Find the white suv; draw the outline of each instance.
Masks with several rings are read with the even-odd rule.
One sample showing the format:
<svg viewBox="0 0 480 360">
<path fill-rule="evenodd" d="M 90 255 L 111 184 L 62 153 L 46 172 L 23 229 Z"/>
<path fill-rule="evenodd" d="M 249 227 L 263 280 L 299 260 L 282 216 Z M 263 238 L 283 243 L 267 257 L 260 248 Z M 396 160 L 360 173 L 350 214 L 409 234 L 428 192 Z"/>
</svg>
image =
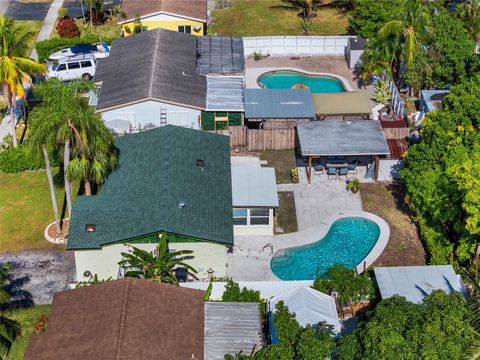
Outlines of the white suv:
<svg viewBox="0 0 480 360">
<path fill-rule="evenodd" d="M 93 56 L 79 55 L 81 56 L 65 57 L 60 59 L 48 65 L 47 72 L 47 78 L 57 78 L 63 81 L 67 81 L 79 79 L 89 80 L 93 78 L 96 68 L 95 58 Z"/>
</svg>

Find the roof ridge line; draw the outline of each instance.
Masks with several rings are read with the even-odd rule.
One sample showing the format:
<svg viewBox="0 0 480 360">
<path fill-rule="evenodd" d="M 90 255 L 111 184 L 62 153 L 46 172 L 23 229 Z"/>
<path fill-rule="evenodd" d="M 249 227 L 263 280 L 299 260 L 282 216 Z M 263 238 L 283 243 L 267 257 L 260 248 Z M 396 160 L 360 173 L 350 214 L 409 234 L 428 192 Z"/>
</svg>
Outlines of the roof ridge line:
<svg viewBox="0 0 480 360">
<path fill-rule="evenodd" d="M 157 32 L 156 40 L 152 62 L 151 76 L 150 79 L 149 89 L 148 93 L 149 97 L 152 97 L 153 85 L 154 80 L 156 71 L 156 65 L 158 50 L 159 45 L 160 41 L 160 36 L 161 32 Z"/>
<path fill-rule="evenodd" d="M 129 279 L 125 279 L 126 286 L 125 287 L 125 291 L 123 295 L 120 318 L 118 333 L 117 340 L 116 349 L 114 359 L 120 360 L 122 355 L 125 351 L 119 349 L 123 347 L 124 342 L 123 339 L 125 334 L 126 308 L 128 304 L 127 300 L 130 292 L 130 288 L 131 282 Z"/>
</svg>

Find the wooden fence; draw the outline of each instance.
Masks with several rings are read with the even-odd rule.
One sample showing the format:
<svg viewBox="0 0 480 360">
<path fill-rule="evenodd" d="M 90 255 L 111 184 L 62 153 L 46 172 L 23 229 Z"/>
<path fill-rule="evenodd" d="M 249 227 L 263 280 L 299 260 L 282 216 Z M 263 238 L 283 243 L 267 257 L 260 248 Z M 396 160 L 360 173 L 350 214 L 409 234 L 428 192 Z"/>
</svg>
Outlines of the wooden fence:
<svg viewBox="0 0 480 360">
<path fill-rule="evenodd" d="M 405 127 L 400 127 L 402 128 L 383 128 L 383 131 L 386 139 L 404 139 L 408 137 L 409 135 L 410 129 Z"/>
<path fill-rule="evenodd" d="M 245 126 L 230 126 L 228 130 L 211 131 L 213 132 L 230 136 L 230 144 L 232 148 L 240 147 L 245 148 L 249 151 L 270 150 L 291 150 L 295 149 L 296 139 L 296 131 L 294 128 L 286 129 L 249 129 Z"/>
</svg>

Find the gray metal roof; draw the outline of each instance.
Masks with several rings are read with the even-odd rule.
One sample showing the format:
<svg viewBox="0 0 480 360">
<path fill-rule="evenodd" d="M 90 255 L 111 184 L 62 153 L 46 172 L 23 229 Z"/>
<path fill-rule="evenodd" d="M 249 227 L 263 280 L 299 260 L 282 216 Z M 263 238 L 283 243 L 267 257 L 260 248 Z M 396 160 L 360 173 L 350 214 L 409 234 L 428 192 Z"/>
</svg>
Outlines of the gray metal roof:
<svg viewBox="0 0 480 360">
<path fill-rule="evenodd" d="M 240 167 L 232 166 L 231 170 L 232 178 L 232 185 L 233 207 L 262 207 L 275 208 L 279 206 L 276 180 L 274 168 L 260 167 Z"/>
<path fill-rule="evenodd" d="M 465 295 L 464 285 L 459 275 L 457 275 L 451 265 L 440 265 L 438 266 L 417 266 L 395 267 L 378 267 L 374 268 L 375 277 L 381 294 L 382 299 L 388 298 L 396 294 L 404 297 L 409 301 L 415 303 L 419 303 L 423 302 L 423 298 L 435 290 L 443 290 L 448 293 L 455 291 Z"/>
<path fill-rule="evenodd" d="M 210 360 L 223 360 L 226 354 L 235 354 L 241 351 L 246 354 L 250 353 L 256 344 L 260 349 L 263 345 L 261 324 L 259 307 L 259 303 L 237 303 L 215 302 L 205 302 L 204 335 L 204 358 Z"/>
<path fill-rule="evenodd" d="M 390 155 L 389 148 L 381 127 L 378 121 L 370 120 L 355 120 L 353 121 L 317 121 L 298 124 L 297 130 L 301 151 L 303 156 L 313 155 L 322 156 L 378 155 Z"/>
<path fill-rule="evenodd" d="M 244 73 L 245 67 L 243 40 L 241 37 L 200 36 L 202 37 L 196 37 L 197 43 L 197 52 L 199 57 L 197 61 L 197 72 L 200 74 L 221 74 L 225 75 L 240 74 Z"/>
<path fill-rule="evenodd" d="M 244 111 L 243 94 L 243 87 L 244 89 L 243 77 L 210 76 L 207 76 L 207 92 L 206 109 L 215 111 Z"/>
<path fill-rule="evenodd" d="M 244 89 L 245 113 L 246 119 L 272 119 L 277 118 L 281 119 L 290 118 L 314 118 L 315 114 L 310 89 Z"/>
</svg>

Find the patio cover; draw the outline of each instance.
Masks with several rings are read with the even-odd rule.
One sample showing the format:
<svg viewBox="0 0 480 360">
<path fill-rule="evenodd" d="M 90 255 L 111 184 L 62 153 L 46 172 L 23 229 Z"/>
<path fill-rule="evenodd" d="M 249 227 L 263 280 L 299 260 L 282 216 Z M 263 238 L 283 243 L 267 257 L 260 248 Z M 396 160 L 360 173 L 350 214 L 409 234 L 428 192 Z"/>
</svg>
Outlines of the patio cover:
<svg viewBox="0 0 480 360">
<path fill-rule="evenodd" d="M 298 124 L 297 129 L 302 156 L 351 156 L 374 155 L 390 155 L 389 148 L 381 127 L 378 121 L 368 120 L 356 120 L 354 121 L 318 121 Z"/>
<path fill-rule="evenodd" d="M 232 184 L 232 196 L 233 207 L 255 207 L 276 208 L 279 206 L 275 172 L 273 168 L 238 166 L 231 166 Z"/>
<path fill-rule="evenodd" d="M 293 288 L 277 296 L 273 297 L 269 300 L 269 305 L 272 312 L 275 312 L 275 306 L 279 301 L 283 301 L 286 306 L 288 307 L 289 311 L 295 313 L 296 319 L 300 325 L 304 327 L 309 324 L 313 325 L 323 321 L 334 326 L 334 332 L 339 333 L 341 328 L 336 309 L 336 306 L 334 298 L 311 288 L 307 286 Z"/>
<path fill-rule="evenodd" d="M 443 290 L 448 293 L 455 290 L 465 296 L 465 290 L 463 282 L 458 274 L 457 275 L 451 265 L 440 265 L 438 266 L 416 266 L 394 267 L 378 267 L 374 268 L 375 276 L 382 299 L 388 298 L 394 295 L 399 295 L 404 297 L 409 301 L 415 303 L 422 303 L 425 296 L 436 290 Z"/>
<path fill-rule="evenodd" d="M 319 116 L 338 115 L 348 115 L 369 116 L 371 112 L 371 105 L 367 92 L 355 91 L 353 92 L 327 93 L 313 93 L 312 96 L 313 103 L 315 110 L 315 114 Z"/>
</svg>

